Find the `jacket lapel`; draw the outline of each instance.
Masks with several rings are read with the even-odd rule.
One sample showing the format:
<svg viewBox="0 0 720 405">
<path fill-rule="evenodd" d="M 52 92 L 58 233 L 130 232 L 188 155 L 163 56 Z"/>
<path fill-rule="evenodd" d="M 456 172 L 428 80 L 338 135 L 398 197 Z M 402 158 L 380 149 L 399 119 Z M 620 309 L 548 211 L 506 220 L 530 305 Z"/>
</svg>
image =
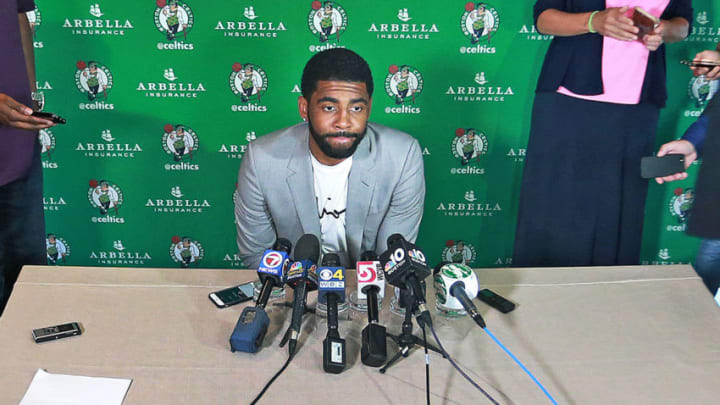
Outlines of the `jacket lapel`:
<svg viewBox="0 0 720 405">
<path fill-rule="evenodd" d="M 287 168 L 289 172 L 286 179 L 292 201 L 288 201 L 288 210 L 290 206 L 294 206 L 304 234 L 310 233 L 320 237 L 321 233 L 320 223 L 317 212 L 317 206 L 314 188 L 313 175 L 308 146 L 308 134 L 306 129 L 304 136 L 300 136 L 300 141 L 295 146 L 295 150 L 291 153 Z"/>
<path fill-rule="evenodd" d="M 353 155 L 353 162 L 349 177 L 346 218 L 346 237 L 350 259 L 359 259 L 364 227 L 368 215 L 376 180 L 375 170 L 375 155 L 373 151 L 373 140 L 375 135 L 373 129 L 368 125 L 366 136 Z"/>
</svg>

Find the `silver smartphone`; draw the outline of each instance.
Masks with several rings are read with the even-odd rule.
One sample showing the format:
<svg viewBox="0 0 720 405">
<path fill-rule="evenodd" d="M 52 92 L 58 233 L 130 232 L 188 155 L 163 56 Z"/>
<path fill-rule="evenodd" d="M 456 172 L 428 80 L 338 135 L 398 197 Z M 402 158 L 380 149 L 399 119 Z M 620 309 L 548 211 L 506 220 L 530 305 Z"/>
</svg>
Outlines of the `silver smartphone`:
<svg viewBox="0 0 720 405">
<path fill-rule="evenodd" d="M 248 282 L 236 286 L 213 292 L 209 294 L 209 299 L 219 308 L 223 308 L 253 299 L 254 286 L 252 282 Z"/>
</svg>

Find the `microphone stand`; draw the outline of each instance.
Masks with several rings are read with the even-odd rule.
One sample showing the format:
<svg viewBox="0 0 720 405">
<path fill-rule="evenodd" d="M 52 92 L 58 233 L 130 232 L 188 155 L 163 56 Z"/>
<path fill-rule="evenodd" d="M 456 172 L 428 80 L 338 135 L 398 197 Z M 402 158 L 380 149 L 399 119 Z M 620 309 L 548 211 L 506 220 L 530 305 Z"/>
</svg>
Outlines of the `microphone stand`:
<svg viewBox="0 0 720 405">
<path fill-rule="evenodd" d="M 283 336 L 279 344 L 279 347 L 283 347 L 289 340 L 292 330 L 292 326 L 290 325 Z M 280 303 L 273 303 L 273 306 L 280 306 L 288 308 L 293 308 L 293 302 L 282 302 Z M 309 307 L 306 304 L 304 309 L 303 316 L 308 313 L 316 314 L 315 308 Z"/>
<path fill-rule="evenodd" d="M 389 367 L 402 357 L 408 357 L 411 349 L 415 346 L 425 347 L 429 350 L 439 353 L 445 358 L 445 356 L 441 350 L 429 343 L 426 346 L 423 340 L 412 334 L 413 329 L 412 318 L 413 314 L 418 308 L 417 301 L 414 294 L 406 294 L 407 299 L 405 309 L 404 320 L 402 324 L 401 333 L 398 335 L 387 334 L 388 337 L 398 345 L 400 350 L 381 368 L 379 369 L 380 373 L 385 373 Z"/>
</svg>

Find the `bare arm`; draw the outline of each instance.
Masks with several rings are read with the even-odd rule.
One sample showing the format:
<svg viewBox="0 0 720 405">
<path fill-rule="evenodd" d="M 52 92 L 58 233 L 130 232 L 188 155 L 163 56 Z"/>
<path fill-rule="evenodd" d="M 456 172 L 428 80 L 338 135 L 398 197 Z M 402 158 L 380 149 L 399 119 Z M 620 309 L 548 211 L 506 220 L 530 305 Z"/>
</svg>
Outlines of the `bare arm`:
<svg viewBox="0 0 720 405">
<path fill-rule="evenodd" d="M 662 25 L 664 26 L 663 33 L 663 41 L 666 43 L 670 43 L 679 42 L 683 40 L 688 36 L 689 32 L 689 23 L 685 18 L 681 17 L 675 17 L 669 20 L 663 20 Z"/>
<path fill-rule="evenodd" d="M 51 121 L 31 116 L 32 109 L 15 100 L 6 94 L 0 93 L 0 125 L 9 126 L 32 131 L 50 127 L 55 125 Z M 32 33 L 25 13 L 19 13 L 18 16 L 22 44 L 31 92 L 36 90 L 33 43 L 32 42 Z"/>
<path fill-rule="evenodd" d="M 560 36 L 571 36 L 584 34 L 588 33 L 588 20 L 591 13 L 570 13 L 554 9 L 548 9 L 541 13 L 537 21 L 537 29 L 541 34 Z"/>
<path fill-rule="evenodd" d="M 31 28 L 29 22 L 25 13 L 19 13 L 18 15 L 21 38 L 27 73 L 31 91 L 36 92 L 36 79 L 34 57 L 33 37 Z"/>
<path fill-rule="evenodd" d="M 593 16 L 592 22 L 589 25 L 589 22 L 592 12 L 576 13 L 570 13 L 554 9 L 548 9 L 544 11 L 538 16 L 537 25 L 537 30 L 543 34 L 559 36 L 570 36 L 586 34 L 590 32 L 590 27 L 599 34 L 605 36 L 609 36 L 620 40 L 629 41 L 636 40 L 638 30 L 633 24 L 631 19 L 624 15 L 627 11 L 628 7 L 610 8 L 603 10 L 598 10 Z"/>
</svg>

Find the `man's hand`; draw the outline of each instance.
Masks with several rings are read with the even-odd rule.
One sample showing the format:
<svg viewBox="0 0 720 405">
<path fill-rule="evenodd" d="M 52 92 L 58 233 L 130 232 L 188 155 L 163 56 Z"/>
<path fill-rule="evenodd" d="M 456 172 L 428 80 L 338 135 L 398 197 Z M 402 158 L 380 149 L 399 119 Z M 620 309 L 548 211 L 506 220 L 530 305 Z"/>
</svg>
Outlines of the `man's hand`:
<svg viewBox="0 0 720 405">
<path fill-rule="evenodd" d="M 637 40 L 638 28 L 634 26 L 632 19 L 624 15 L 629 9 L 629 7 L 612 7 L 596 13 L 592 21 L 592 25 L 593 29 L 603 36 L 607 36 L 624 41 L 632 41 Z"/>
<path fill-rule="evenodd" d="M 664 43 L 663 33 L 665 25 L 665 21 L 661 20 L 658 26 L 651 32 L 645 35 L 642 40 L 646 47 L 650 51 L 654 51 L 658 49 L 658 47 Z"/>
<path fill-rule="evenodd" d="M 36 117 L 31 116 L 33 110 L 26 106 L 18 102 L 8 95 L 0 93 L 0 125 L 5 126 L 10 126 L 27 130 L 37 130 L 47 128 L 55 125 L 52 121 Z"/>
<path fill-rule="evenodd" d="M 697 159 L 697 153 L 693 144 L 686 140 L 675 140 L 662 145 L 657 154 L 658 157 L 664 156 L 668 154 L 675 153 L 683 154 L 685 157 L 685 170 Z M 687 172 L 682 172 L 663 177 L 656 177 L 655 179 L 658 184 L 679 180 L 687 178 Z"/>
<path fill-rule="evenodd" d="M 720 63 L 720 51 L 707 50 L 697 53 L 694 58 L 692 62 L 711 62 Z M 720 66 L 712 68 L 702 67 L 689 67 L 693 71 L 693 75 L 696 76 L 705 75 L 706 78 L 712 80 L 717 79 L 720 75 Z"/>
</svg>

